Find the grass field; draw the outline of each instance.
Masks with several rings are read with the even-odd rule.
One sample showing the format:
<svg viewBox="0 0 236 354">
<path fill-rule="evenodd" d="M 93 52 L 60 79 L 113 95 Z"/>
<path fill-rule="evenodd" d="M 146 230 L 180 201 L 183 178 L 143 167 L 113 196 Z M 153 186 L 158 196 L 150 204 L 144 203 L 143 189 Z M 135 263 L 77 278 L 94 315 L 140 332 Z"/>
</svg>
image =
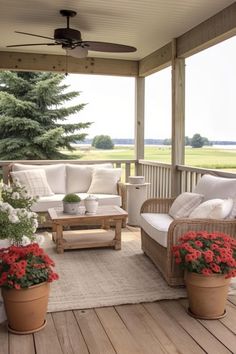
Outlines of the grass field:
<svg viewBox="0 0 236 354">
<path fill-rule="evenodd" d="M 236 150 L 218 149 L 212 147 L 195 149 L 187 147 L 185 151 L 185 164 L 191 166 L 207 168 L 218 169 L 222 169 L 230 171 L 236 171 Z M 134 159 L 134 148 L 130 146 L 120 146 L 115 148 L 112 150 L 101 150 L 90 148 L 86 149 L 86 150 L 78 148 L 73 154 L 63 151 L 70 156 L 70 158 L 85 160 L 89 160 L 130 159 Z M 152 160 L 166 163 L 170 163 L 171 159 L 171 148 L 169 147 L 145 146 L 145 160 Z"/>
</svg>

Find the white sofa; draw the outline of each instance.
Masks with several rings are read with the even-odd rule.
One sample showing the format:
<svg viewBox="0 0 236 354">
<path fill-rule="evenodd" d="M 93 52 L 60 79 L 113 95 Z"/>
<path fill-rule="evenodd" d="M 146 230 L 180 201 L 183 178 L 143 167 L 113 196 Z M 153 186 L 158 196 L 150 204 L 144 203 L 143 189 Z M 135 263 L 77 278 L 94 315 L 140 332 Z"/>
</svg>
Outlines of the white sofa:
<svg viewBox="0 0 236 354">
<path fill-rule="evenodd" d="M 182 234 L 188 231 L 193 230 L 197 231 L 204 230 L 209 232 L 216 231 L 222 232 L 230 235 L 236 238 L 236 179 L 232 178 L 224 178 L 206 174 L 199 181 L 192 193 L 182 193 L 178 198 L 160 199 L 155 198 L 145 201 L 141 208 L 140 224 L 141 230 L 142 248 L 144 252 L 154 263 L 158 268 L 168 283 L 173 286 L 183 285 L 183 273 L 175 263 L 172 253 L 172 248 Z"/>
<path fill-rule="evenodd" d="M 122 184 L 119 182 L 121 174 L 121 169 L 113 168 L 112 163 L 87 165 L 70 164 L 72 163 L 64 164 L 38 165 L 14 163 L 11 167 L 11 179 L 18 177 L 22 183 L 22 181 L 33 184 L 38 183 L 38 181 L 29 181 L 29 174 L 34 174 L 38 170 L 45 172 L 46 179 L 50 190 L 45 193 L 45 189 L 36 203 L 32 206 L 32 210 L 39 213 L 45 213 L 49 208 L 62 206 L 62 200 L 65 194 L 70 193 L 76 193 L 81 197 L 82 201 L 86 198 L 88 194 L 93 194 L 99 199 L 99 205 L 113 205 L 122 206 Z M 22 174 L 23 170 L 28 172 L 26 173 Z"/>
</svg>

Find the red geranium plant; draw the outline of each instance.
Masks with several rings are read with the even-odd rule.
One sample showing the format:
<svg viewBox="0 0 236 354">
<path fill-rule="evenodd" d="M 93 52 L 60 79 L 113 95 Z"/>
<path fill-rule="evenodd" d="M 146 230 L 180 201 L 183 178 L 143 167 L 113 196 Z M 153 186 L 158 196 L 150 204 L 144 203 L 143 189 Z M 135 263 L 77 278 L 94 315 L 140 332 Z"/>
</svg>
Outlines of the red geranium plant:
<svg viewBox="0 0 236 354">
<path fill-rule="evenodd" d="M 173 253 L 175 258 L 175 262 L 180 265 L 181 268 L 187 271 L 205 275 L 207 276 L 213 274 L 224 274 L 226 278 L 235 277 L 236 275 L 236 240 L 224 233 L 216 232 L 209 233 L 204 231 L 189 231 L 181 237 L 173 248 Z"/>
<path fill-rule="evenodd" d="M 26 246 L 17 246 L 13 245 L 7 248 L 0 249 L 0 286 L 6 288 L 14 288 L 16 289 L 27 288 L 33 285 L 38 284 L 44 282 L 51 282 L 58 279 L 58 275 L 52 269 L 55 265 L 53 261 L 44 251 L 37 243 L 33 243 Z"/>
</svg>

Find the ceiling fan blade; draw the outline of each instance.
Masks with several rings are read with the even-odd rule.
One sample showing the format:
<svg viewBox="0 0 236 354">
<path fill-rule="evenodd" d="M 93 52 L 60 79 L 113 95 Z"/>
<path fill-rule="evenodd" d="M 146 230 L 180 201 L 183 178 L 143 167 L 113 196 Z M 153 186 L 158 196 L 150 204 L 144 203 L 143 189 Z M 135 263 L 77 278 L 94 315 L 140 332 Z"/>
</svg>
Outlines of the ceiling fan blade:
<svg viewBox="0 0 236 354">
<path fill-rule="evenodd" d="M 137 49 L 134 47 L 120 44 L 104 42 L 90 41 L 83 41 L 79 44 L 83 47 L 87 47 L 88 50 L 104 52 L 118 52 L 116 53 L 123 52 L 135 52 Z"/>
<path fill-rule="evenodd" d="M 9 45 L 6 47 L 16 47 L 31 46 L 35 46 L 46 45 L 50 46 L 55 45 L 62 45 L 58 43 L 40 43 L 34 44 L 30 43 L 32 44 L 27 44 L 13 45 Z"/>
<path fill-rule="evenodd" d="M 45 36 L 38 35 L 36 34 L 26 33 L 28 32 L 15 31 L 15 33 L 27 35 L 46 39 L 54 40 L 54 38 Z"/>
</svg>

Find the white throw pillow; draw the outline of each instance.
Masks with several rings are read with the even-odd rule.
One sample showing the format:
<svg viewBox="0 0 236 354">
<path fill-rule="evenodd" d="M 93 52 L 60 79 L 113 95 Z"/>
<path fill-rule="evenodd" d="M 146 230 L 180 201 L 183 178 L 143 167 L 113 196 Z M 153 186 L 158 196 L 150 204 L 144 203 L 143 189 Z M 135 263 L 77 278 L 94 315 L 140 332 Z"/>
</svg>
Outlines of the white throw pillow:
<svg viewBox="0 0 236 354">
<path fill-rule="evenodd" d="M 80 193 L 87 192 L 91 184 L 93 170 L 96 168 L 112 168 L 112 164 L 110 163 L 105 164 L 104 162 L 104 164 L 84 165 L 66 164 L 66 193 Z"/>
<path fill-rule="evenodd" d="M 31 196 L 49 196 L 54 194 L 51 189 L 47 181 L 46 174 L 44 170 L 42 169 L 34 169 L 32 170 L 31 170 L 11 172 L 11 174 L 13 181 L 17 178 L 18 178 L 21 184 L 25 186 L 28 192 Z"/>
<path fill-rule="evenodd" d="M 189 218 L 200 218 L 219 219 L 223 219 L 227 217 L 230 213 L 232 209 L 233 205 L 233 200 L 229 198 L 224 200 L 220 199 L 213 199 L 206 201 L 198 206 L 197 208 L 193 210 L 191 214 L 190 213 Z"/>
<path fill-rule="evenodd" d="M 233 206 L 229 215 L 228 216 L 229 219 L 233 219 L 236 218 L 236 199 L 233 199 Z"/>
<path fill-rule="evenodd" d="M 92 180 L 91 184 L 87 193 L 91 194 L 95 193 L 108 194 L 117 194 L 117 183 L 120 179 L 122 170 L 119 168 L 109 169 L 111 168 L 108 169 L 96 169 L 93 171 Z"/>
<path fill-rule="evenodd" d="M 174 219 L 181 218 L 187 218 L 192 211 L 203 201 L 203 195 L 194 193 L 186 192 L 184 192 L 177 197 L 173 203 L 169 211 L 169 215 L 173 217 Z"/>
<path fill-rule="evenodd" d="M 234 178 L 227 178 L 215 176 L 207 174 L 206 174 L 201 177 L 201 178 L 197 184 L 193 192 L 201 194 L 205 195 L 204 196 L 204 201 L 217 198 L 223 199 L 232 198 L 236 198 L 236 179 Z"/>
<path fill-rule="evenodd" d="M 53 193 L 65 194 L 66 192 L 65 179 L 66 172 L 65 174 L 65 165 L 63 164 L 43 165 L 32 165 L 15 163 L 14 165 L 13 163 L 12 171 L 21 171 L 28 170 L 41 169 L 45 170 L 46 175 L 48 183 Z"/>
</svg>

